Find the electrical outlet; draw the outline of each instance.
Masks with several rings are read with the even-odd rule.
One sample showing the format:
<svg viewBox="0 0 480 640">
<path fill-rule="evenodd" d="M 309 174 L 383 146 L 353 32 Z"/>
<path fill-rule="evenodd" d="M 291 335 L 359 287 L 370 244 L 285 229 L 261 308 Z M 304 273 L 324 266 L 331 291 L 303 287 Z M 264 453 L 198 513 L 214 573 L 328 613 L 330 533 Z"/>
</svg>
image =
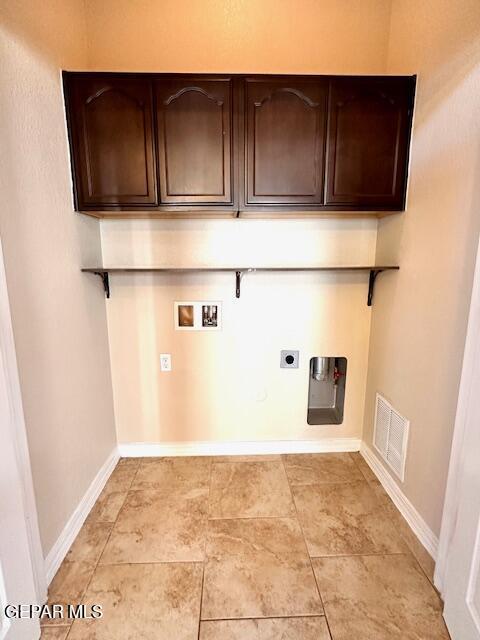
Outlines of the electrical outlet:
<svg viewBox="0 0 480 640">
<path fill-rule="evenodd" d="M 160 367 L 162 372 L 171 371 L 172 369 L 171 354 L 160 354 Z"/>
</svg>

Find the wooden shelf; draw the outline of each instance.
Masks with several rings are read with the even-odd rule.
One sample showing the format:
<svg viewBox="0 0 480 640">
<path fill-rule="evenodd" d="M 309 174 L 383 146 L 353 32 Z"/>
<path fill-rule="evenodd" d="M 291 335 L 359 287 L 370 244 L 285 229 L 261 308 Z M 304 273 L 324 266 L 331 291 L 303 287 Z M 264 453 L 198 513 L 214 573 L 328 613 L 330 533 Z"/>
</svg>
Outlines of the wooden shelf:
<svg viewBox="0 0 480 640">
<path fill-rule="evenodd" d="M 400 270 L 398 265 L 373 265 L 369 266 L 326 266 L 282 267 L 173 267 L 98 267 L 81 268 L 82 272 L 95 274 L 102 279 L 106 297 L 110 298 L 109 273 L 162 273 L 171 274 L 214 272 L 230 272 L 236 274 L 236 297 L 240 298 L 240 290 L 241 280 L 244 274 L 258 272 L 364 272 L 369 273 L 369 282 L 367 302 L 368 307 L 372 305 L 375 280 L 380 272 L 392 270 Z"/>
</svg>

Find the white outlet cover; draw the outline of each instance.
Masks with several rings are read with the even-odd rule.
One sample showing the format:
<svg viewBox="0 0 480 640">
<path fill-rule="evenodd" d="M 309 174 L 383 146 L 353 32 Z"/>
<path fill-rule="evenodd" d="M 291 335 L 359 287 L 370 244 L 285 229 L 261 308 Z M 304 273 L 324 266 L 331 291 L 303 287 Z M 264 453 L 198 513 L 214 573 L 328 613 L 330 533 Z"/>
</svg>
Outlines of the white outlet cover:
<svg viewBox="0 0 480 640">
<path fill-rule="evenodd" d="M 160 367 L 161 371 L 165 372 L 166 371 L 171 371 L 172 369 L 171 354 L 160 354 Z"/>
</svg>

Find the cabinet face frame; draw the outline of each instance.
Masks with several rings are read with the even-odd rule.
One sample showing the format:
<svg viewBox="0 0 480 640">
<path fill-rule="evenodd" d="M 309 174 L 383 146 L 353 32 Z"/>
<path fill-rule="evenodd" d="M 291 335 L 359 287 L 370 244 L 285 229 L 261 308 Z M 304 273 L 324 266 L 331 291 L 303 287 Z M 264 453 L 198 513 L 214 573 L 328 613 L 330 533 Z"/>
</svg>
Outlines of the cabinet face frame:
<svg viewBox="0 0 480 640">
<path fill-rule="evenodd" d="M 75 210 L 121 208 L 125 209 L 138 208 L 143 210 L 156 207 L 157 203 L 156 157 L 154 135 L 153 93 L 150 78 L 145 74 L 96 73 L 63 73 L 63 81 L 72 170 Z M 123 82 L 131 83 L 131 88 L 137 85 L 143 89 L 143 105 L 145 165 L 144 167 L 147 190 L 147 194 L 103 195 L 96 196 L 88 194 L 87 177 L 86 172 L 88 167 L 87 134 L 84 108 L 79 106 L 84 97 L 82 84 L 90 83 L 94 85 L 98 81 L 99 88 L 94 92 L 93 98 L 99 98 L 109 91 L 117 91 L 131 98 L 124 89 L 116 89 Z M 105 88 L 100 88 L 103 83 Z"/>
</svg>

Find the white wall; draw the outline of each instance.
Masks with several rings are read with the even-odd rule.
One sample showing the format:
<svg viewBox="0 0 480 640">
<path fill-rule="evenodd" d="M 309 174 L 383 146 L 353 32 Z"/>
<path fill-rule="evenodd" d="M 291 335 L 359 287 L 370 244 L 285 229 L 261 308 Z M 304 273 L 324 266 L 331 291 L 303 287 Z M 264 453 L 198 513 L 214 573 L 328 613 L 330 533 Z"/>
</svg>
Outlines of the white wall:
<svg viewBox="0 0 480 640">
<path fill-rule="evenodd" d="M 365 422 L 365 439 L 371 444 L 375 391 L 381 391 L 396 408 L 411 420 L 411 426 L 404 492 L 434 531 L 439 532 L 461 368 L 476 249 L 480 224 L 480 3 L 476 0 L 453 2 L 446 0 L 394 0 L 392 8 L 388 72 L 402 74 L 419 73 L 412 149 L 408 209 L 405 215 L 382 219 L 378 226 L 377 261 L 399 260 L 401 271 L 394 275 L 387 274 L 378 279 L 373 310 Z"/>
<path fill-rule="evenodd" d="M 80 273 L 81 265 L 102 260 L 98 221 L 73 213 L 67 144 L 60 72 L 61 67 L 86 65 L 85 20 L 82 3 L 75 0 L 52 0 L 35 4 L 26 0 L 11 0 L 0 5 L 0 141 L 0 224 L 21 385 L 43 548 L 46 555 L 115 443 L 114 420 L 104 296 L 96 281 Z"/>
</svg>

